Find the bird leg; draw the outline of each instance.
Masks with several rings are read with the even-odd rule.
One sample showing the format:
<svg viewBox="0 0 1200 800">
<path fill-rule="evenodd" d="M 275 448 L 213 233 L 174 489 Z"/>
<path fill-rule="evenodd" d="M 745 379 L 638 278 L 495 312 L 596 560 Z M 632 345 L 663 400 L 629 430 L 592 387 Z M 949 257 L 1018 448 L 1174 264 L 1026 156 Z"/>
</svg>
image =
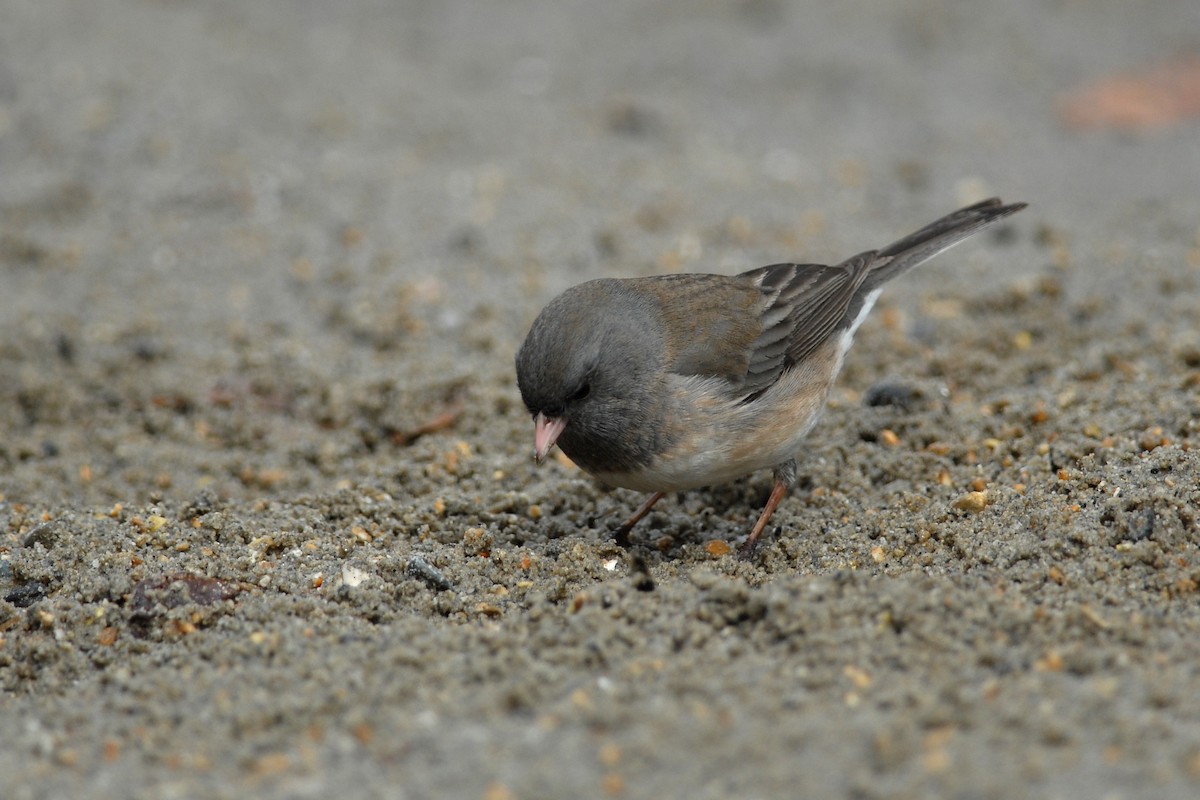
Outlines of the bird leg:
<svg viewBox="0 0 1200 800">
<path fill-rule="evenodd" d="M 650 497 L 634 514 L 613 532 L 616 543 L 623 548 L 628 548 L 631 544 L 629 536 L 633 527 L 651 511 L 652 507 L 666 494 L 662 492 L 657 492 Z"/>
<path fill-rule="evenodd" d="M 748 538 L 739 549 L 739 557 L 745 561 L 753 556 L 758 538 L 766 526 L 774 511 L 785 495 L 789 485 L 777 479 L 766 503 Z"/>
<path fill-rule="evenodd" d="M 796 464 L 794 460 L 789 460 L 775 469 L 775 480 L 771 493 L 748 538 L 739 549 L 739 556 L 743 561 L 751 558 L 755 551 L 758 538 L 766 526 L 773 513 L 786 494 L 787 490 L 794 481 L 796 476 Z"/>
</svg>

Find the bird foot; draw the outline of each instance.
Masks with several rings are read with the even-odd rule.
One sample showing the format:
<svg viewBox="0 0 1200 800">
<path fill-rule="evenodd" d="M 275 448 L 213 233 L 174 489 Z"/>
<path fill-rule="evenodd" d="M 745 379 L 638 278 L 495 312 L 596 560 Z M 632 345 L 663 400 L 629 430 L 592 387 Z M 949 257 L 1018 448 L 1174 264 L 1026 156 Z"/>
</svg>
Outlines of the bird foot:
<svg viewBox="0 0 1200 800">
<path fill-rule="evenodd" d="M 739 546 L 737 550 L 737 556 L 740 561 L 752 561 L 757 548 L 757 540 L 749 538 Z"/>
<path fill-rule="evenodd" d="M 632 545 L 630 535 L 634 525 L 628 522 L 621 525 L 612 531 L 612 535 L 615 542 L 619 547 L 625 550 L 629 550 Z"/>
</svg>

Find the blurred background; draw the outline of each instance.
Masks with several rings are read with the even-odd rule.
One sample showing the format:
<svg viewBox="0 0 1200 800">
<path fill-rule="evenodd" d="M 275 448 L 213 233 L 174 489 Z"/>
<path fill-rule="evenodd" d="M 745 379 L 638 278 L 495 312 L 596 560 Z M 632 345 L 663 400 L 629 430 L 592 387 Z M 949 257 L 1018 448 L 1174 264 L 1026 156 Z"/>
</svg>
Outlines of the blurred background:
<svg viewBox="0 0 1200 800">
<path fill-rule="evenodd" d="M 525 298 L 510 289 L 515 270 L 535 270 L 537 301 L 581 277 L 674 270 L 732 270 L 784 259 L 829 260 L 872 246 L 965 202 L 993 193 L 1035 205 L 1027 216 L 1070 241 L 1093 241 L 1143 223 L 1195 243 L 1194 165 L 1200 161 L 1195 102 L 1200 6 L 1167 0 L 1143 9 L 1118 0 L 1025 0 L 1014 2 L 787 3 L 780 0 L 674 3 L 510 2 L 124 2 L 94 4 L 5 1 L 0 39 L 0 197 L 5 311 L 45 319 L 70 308 L 83 325 L 100 313 L 105 295 L 136 302 L 141 326 L 196 312 L 303 323 L 314 308 L 296 296 L 295 283 L 341 276 L 350 308 L 409 284 L 430 292 L 487 286 L 488 297 Z"/>
</svg>

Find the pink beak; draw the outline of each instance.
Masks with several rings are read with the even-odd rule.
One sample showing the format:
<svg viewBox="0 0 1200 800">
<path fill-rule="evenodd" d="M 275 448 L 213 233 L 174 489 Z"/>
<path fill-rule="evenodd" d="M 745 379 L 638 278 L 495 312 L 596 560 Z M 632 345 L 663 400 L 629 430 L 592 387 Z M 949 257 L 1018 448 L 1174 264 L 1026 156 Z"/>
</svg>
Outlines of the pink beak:
<svg viewBox="0 0 1200 800">
<path fill-rule="evenodd" d="M 535 461 L 540 464 L 545 458 L 565 428 L 566 422 L 563 418 L 547 418 L 544 414 L 539 412 L 535 419 L 534 448 Z"/>
</svg>

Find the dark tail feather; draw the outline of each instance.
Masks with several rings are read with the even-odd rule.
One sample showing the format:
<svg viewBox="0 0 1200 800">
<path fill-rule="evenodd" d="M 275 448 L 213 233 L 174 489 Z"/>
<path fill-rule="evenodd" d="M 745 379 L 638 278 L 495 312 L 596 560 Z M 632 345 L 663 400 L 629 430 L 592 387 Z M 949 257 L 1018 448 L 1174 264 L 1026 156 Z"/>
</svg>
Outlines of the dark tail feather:
<svg viewBox="0 0 1200 800">
<path fill-rule="evenodd" d="M 878 251 L 878 257 L 891 257 L 890 261 L 871 271 L 864 282 L 859 294 L 865 294 L 940 253 L 981 230 L 1025 208 L 1027 203 L 1002 204 L 1000 198 L 992 198 L 959 210 L 940 219 Z"/>
</svg>

